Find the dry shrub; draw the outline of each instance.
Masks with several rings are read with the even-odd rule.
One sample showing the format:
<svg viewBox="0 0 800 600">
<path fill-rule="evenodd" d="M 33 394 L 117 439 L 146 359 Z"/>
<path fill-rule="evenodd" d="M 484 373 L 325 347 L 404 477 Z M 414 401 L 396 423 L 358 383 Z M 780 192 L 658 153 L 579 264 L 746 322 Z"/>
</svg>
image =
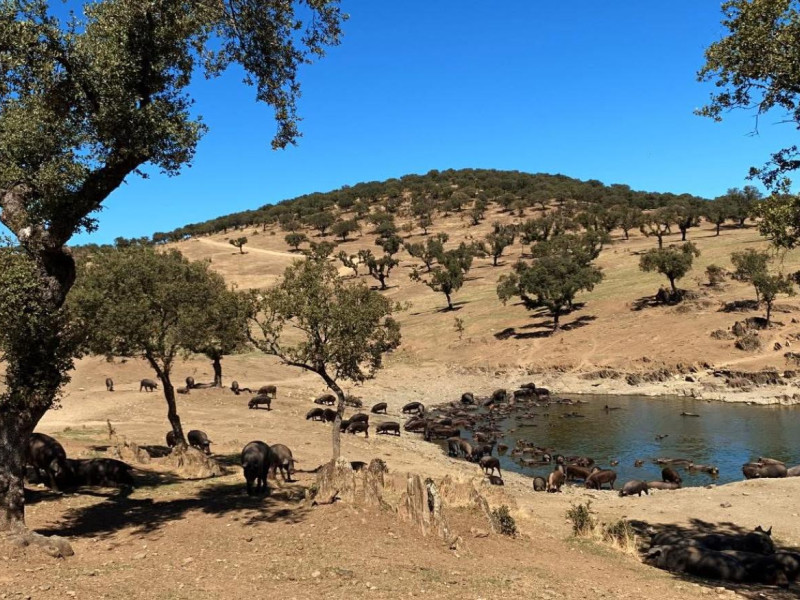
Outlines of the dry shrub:
<svg viewBox="0 0 800 600">
<path fill-rule="evenodd" d="M 734 334 L 729 331 L 721 329 L 717 329 L 710 334 L 711 338 L 718 340 L 731 340 L 735 338 Z"/>
<path fill-rule="evenodd" d="M 597 522 L 591 509 L 591 501 L 587 501 L 585 504 L 581 503 L 571 505 L 566 514 L 567 520 L 571 522 L 573 531 L 573 535 L 580 537 L 592 537 L 597 526 Z"/>
<path fill-rule="evenodd" d="M 631 523 L 623 518 L 613 523 L 602 526 L 603 541 L 619 551 L 634 557 L 639 557 L 638 546 L 638 537 Z"/>
<path fill-rule="evenodd" d="M 758 351 L 761 347 L 761 341 L 757 334 L 753 333 L 746 333 L 738 338 L 735 344 L 735 348 L 745 351 Z"/>
<path fill-rule="evenodd" d="M 492 510 L 492 519 L 497 530 L 502 534 L 511 537 L 516 537 L 517 533 L 517 527 L 514 519 L 510 514 L 508 505 L 503 505 L 498 508 Z"/>
</svg>

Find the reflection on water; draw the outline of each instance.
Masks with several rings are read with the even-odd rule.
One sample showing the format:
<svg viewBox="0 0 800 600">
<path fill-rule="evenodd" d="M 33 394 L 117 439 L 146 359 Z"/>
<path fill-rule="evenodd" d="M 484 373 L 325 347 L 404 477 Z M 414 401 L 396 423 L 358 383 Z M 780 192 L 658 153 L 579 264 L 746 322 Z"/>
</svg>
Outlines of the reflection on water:
<svg viewBox="0 0 800 600">
<path fill-rule="evenodd" d="M 699 464 L 710 464 L 719 467 L 719 477 L 715 479 L 704 473 L 692 474 L 679 468 L 685 487 L 742 480 L 741 464 L 763 455 L 785 461 L 789 467 L 800 463 L 800 409 L 792 407 L 743 405 L 701 401 L 689 398 L 658 398 L 635 396 L 617 396 L 583 395 L 574 397 L 588 402 L 580 405 L 554 405 L 531 410 L 538 415 L 531 418 L 514 414 L 500 423 L 502 430 L 508 433 L 499 441 L 513 448 L 517 439 L 523 439 L 539 446 L 552 448 L 558 453 L 593 457 L 599 466 L 617 470 L 619 485 L 630 479 L 661 480 L 661 467 L 652 462 L 657 457 L 687 458 Z M 531 476 L 548 474 L 553 467 L 527 467 L 514 460 L 509 454 L 501 458 L 502 468 Z M 562 414 L 576 412 L 585 416 L 578 418 L 561 418 Z M 645 465 L 639 468 L 633 467 L 635 459 L 644 459 Z M 681 416 L 681 412 L 697 413 L 699 417 Z M 611 460 L 618 460 L 620 465 L 609 467 Z M 620 410 L 604 411 L 606 405 Z M 668 435 L 658 442 L 656 435 Z"/>
</svg>

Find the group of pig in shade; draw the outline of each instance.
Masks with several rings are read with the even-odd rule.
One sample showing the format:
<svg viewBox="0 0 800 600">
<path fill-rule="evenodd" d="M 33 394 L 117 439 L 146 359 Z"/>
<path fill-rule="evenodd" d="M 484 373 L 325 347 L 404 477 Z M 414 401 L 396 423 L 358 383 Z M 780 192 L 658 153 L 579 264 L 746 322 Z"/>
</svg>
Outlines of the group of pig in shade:
<svg viewBox="0 0 800 600">
<path fill-rule="evenodd" d="M 325 394 L 314 399 L 314 404 L 321 405 L 311 409 L 306 413 L 306 420 L 317 421 L 328 423 L 334 423 L 339 412 L 329 406 L 336 404 L 336 397 L 332 394 Z M 346 419 L 342 418 L 340 422 L 340 428 L 342 432 L 353 434 L 364 433 L 365 438 L 369 438 L 369 414 L 362 412 L 358 412 Z M 375 430 L 376 434 L 400 436 L 400 423 L 393 421 L 385 421 L 376 425 Z M 371 407 L 370 414 L 387 414 L 388 406 L 386 402 L 380 402 Z M 360 399 L 350 397 L 344 402 L 348 405 L 357 408 L 362 408 L 363 404 Z M 320 406 L 327 406 L 330 408 L 324 408 Z"/>
<path fill-rule="evenodd" d="M 33 470 L 40 482 L 43 474 L 50 487 L 58 491 L 86 486 L 95 487 L 115 487 L 130 491 L 135 485 L 131 472 L 131 466 L 119 460 L 109 458 L 69 459 L 62 445 L 52 437 L 41 433 L 32 433 L 29 439 L 26 456 L 27 463 Z"/>
<path fill-rule="evenodd" d="M 753 583 L 787 587 L 800 576 L 800 554 L 776 548 L 771 536 L 772 528 L 765 530 L 759 526 L 753 531 L 745 533 L 698 533 L 662 531 L 651 536 L 649 549 L 644 554 L 644 563 L 666 570 L 711 579 L 736 583 Z"/>
</svg>

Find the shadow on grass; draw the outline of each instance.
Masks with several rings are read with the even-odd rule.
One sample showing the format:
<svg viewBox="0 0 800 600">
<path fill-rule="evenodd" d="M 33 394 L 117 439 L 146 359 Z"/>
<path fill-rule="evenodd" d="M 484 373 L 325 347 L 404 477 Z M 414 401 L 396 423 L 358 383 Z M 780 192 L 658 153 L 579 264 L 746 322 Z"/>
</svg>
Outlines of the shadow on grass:
<svg viewBox="0 0 800 600">
<path fill-rule="evenodd" d="M 108 537 L 121 530 L 131 528 L 135 535 L 147 534 L 159 530 L 169 522 L 185 518 L 189 513 L 197 511 L 219 517 L 224 517 L 236 513 L 241 513 L 237 519 L 248 525 L 277 522 L 296 523 L 303 521 L 310 509 L 297 501 L 300 487 L 284 486 L 277 490 L 271 482 L 272 496 L 247 496 L 243 482 L 213 484 L 201 488 L 194 497 L 162 500 L 151 498 L 138 498 L 115 495 L 100 503 L 67 511 L 60 526 L 37 530 L 41 534 L 74 537 Z"/>
<path fill-rule="evenodd" d="M 505 340 L 513 337 L 518 340 L 547 338 L 560 331 L 569 331 L 583 327 L 598 319 L 593 315 L 584 315 L 570 322 L 560 324 L 559 329 L 554 331 L 554 323 L 551 319 L 527 325 L 522 329 L 538 329 L 538 331 L 526 332 L 519 332 L 513 327 L 505 329 L 494 334 L 494 337 L 499 340 Z"/>
<path fill-rule="evenodd" d="M 754 531 L 729 522 L 713 523 L 694 518 L 687 524 L 672 524 L 650 523 L 639 520 L 631 520 L 630 524 L 641 539 L 645 541 L 645 547 L 649 547 L 651 536 L 662 533 L 687 537 L 691 536 L 715 534 L 724 535 L 744 535 Z M 703 578 L 679 572 L 672 572 L 673 577 L 713 588 L 723 586 L 745 598 L 756 599 L 768 598 L 772 600 L 784 600 L 800 598 L 800 587 L 795 582 L 787 588 L 757 584 L 739 584 L 734 582 Z M 776 551 L 800 552 L 800 548 L 787 546 L 778 547 L 776 543 Z M 764 527 L 770 527 L 765 522 Z"/>
</svg>

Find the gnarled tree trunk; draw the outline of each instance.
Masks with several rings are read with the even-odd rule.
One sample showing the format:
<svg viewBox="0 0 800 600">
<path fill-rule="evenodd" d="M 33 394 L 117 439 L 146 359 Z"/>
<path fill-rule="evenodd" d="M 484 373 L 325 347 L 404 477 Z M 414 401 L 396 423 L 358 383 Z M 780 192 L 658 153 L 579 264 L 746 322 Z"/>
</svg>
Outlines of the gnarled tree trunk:
<svg viewBox="0 0 800 600">
<path fill-rule="evenodd" d="M 212 363 L 214 374 L 214 387 L 223 387 L 222 377 L 221 356 L 212 356 Z"/>
<path fill-rule="evenodd" d="M 35 424 L 29 416 L 19 412 L 5 411 L 0 413 L 0 531 L 15 533 L 24 530 L 24 483 L 27 443 Z"/>
</svg>

